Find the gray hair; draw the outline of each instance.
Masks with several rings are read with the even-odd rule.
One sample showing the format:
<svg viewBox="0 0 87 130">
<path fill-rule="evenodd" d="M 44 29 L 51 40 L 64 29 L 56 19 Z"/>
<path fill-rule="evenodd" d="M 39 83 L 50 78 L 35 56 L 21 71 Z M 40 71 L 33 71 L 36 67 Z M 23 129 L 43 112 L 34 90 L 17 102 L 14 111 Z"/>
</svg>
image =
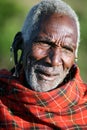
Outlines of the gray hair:
<svg viewBox="0 0 87 130">
<path fill-rule="evenodd" d="M 77 57 L 78 48 L 80 40 L 80 27 L 77 15 L 73 9 L 67 4 L 63 1 L 61 0 L 43 0 L 40 2 L 31 9 L 24 23 L 22 30 L 23 38 L 25 43 L 29 43 L 30 38 L 33 30 L 35 30 L 37 28 L 39 19 L 40 18 L 39 16 L 43 13 L 47 14 L 50 13 L 57 13 L 67 15 L 72 18 L 73 18 L 76 24 L 77 28 L 77 44 L 76 55 Z"/>
</svg>

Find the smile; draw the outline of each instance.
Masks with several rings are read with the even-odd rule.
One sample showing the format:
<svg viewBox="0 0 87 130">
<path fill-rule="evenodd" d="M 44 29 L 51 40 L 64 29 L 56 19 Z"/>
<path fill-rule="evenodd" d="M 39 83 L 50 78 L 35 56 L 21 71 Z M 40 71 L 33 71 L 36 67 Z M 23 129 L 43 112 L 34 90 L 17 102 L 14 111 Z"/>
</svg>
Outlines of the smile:
<svg viewBox="0 0 87 130">
<path fill-rule="evenodd" d="M 58 77 L 59 74 L 55 74 L 51 73 L 53 74 L 45 72 L 41 70 L 36 70 L 37 76 L 41 79 L 47 80 L 50 81 L 57 79 L 55 78 Z"/>
</svg>

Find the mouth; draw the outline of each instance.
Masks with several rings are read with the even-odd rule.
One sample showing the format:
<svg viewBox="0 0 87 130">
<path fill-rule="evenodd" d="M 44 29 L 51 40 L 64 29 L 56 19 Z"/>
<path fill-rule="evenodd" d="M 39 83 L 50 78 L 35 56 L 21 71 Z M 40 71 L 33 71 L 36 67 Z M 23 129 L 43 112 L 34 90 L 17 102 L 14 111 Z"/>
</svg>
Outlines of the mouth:
<svg viewBox="0 0 87 130">
<path fill-rule="evenodd" d="M 34 71 L 36 72 L 38 77 L 40 78 L 38 79 L 42 79 L 50 81 L 57 79 L 55 78 L 60 74 L 53 74 L 52 72 L 52 74 L 42 70 L 37 69 L 39 70 Z"/>
</svg>

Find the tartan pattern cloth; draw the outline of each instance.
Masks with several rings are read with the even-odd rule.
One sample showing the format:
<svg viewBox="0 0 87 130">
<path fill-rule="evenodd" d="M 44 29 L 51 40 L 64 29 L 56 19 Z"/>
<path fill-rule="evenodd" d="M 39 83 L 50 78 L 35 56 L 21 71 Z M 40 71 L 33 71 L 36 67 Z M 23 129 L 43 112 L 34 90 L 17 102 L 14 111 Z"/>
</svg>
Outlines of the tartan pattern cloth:
<svg viewBox="0 0 87 130">
<path fill-rule="evenodd" d="M 64 85 L 54 90 L 47 92 L 36 92 L 31 90 L 27 88 L 22 84 L 23 80 L 23 79 L 18 80 L 13 77 L 12 77 L 11 73 L 6 70 L 1 70 L 0 73 L 0 130 L 87 130 L 87 85 L 83 83 L 79 75 L 79 70 L 76 66 L 76 73 L 74 78 Z"/>
</svg>

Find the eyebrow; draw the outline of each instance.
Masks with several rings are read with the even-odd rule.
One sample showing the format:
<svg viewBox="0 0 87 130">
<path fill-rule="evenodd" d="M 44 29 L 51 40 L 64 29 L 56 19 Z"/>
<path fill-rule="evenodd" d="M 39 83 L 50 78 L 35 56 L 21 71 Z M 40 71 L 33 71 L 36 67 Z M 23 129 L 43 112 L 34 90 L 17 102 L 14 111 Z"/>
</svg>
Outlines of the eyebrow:
<svg viewBox="0 0 87 130">
<path fill-rule="evenodd" d="M 47 35 L 47 37 L 43 37 L 39 36 L 40 37 L 35 37 L 34 42 L 38 42 L 41 41 L 46 42 L 50 42 L 51 43 L 52 42 L 51 37 L 50 39 Z"/>
<path fill-rule="evenodd" d="M 66 43 L 63 45 L 74 49 L 75 48 L 77 47 L 75 45 L 71 43 L 69 44 L 70 43 Z"/>
<path fill-rule="evenodd" d="M 38 36 L 40 37 L 36 37 L 34 41 L 36 43 L 37 42 L 41 42 L 46 43 L 50 45 L 55 46 L 54 41 L 53 43 L 51 38 L 47 36 L 48 37 L 44 37 Z"/>
<path fill-rule="evenodd" d="M 38 36 L 37 38 L 36 36 L 34 42 L 36 43 L 37 42 L 41 42 L 46 43 L 52 46 L 58 46 L 54 44 L 56 42 L 53 42 L 51 38 L 47 36 L 47 37 Z M 73 43 L 68 44 L 70 43 L 65 43 L 63 46 L 68 48 L 69 49 L 73 51 L 74 48 L 76 48 L 75 45 L 71 44 Z"/>
</svg>

